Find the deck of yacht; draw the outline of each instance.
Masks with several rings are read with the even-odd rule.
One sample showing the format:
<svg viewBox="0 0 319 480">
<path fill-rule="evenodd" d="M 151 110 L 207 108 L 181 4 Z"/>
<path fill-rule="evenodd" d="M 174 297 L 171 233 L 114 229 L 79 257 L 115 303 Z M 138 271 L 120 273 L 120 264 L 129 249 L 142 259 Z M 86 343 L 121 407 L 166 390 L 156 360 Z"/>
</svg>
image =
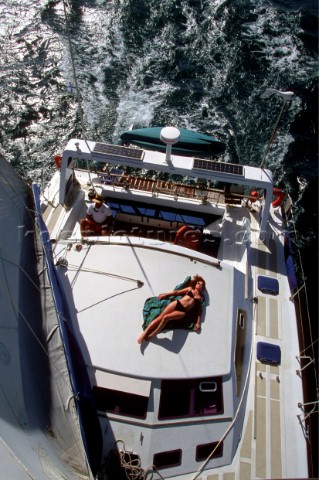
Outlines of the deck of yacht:
<svg viewBox="0 0 319 480">
<path fill-rule="evenodd" d="M 233 270 L 225 266 L 221 268 L 216 260 L 208 261 L 203 254 L 196 253 L 196 259 L 191 257 L 184 247 L 169 246 L 158 240 L 151 240 L 128 237 L 110 237 L 106 243 L 84 244 L 79 252 L 74 244 L 68 252 L 63 251 L 65 246 L 57 244 L 56 250 L 68 260 L 68 267 L 59 267 L 60 276 L 66 296 L 71 289 L 76 307 L 70 304 L 70 309 L 80 345 L 84 351 L 86 364 L 98 371 L 107 371 L 124 376 L 149 379 L 156 378 L 193 378 L 226 375 L 230 370 L 232 334 L 232 304 L 228 302 L 219 302 L 223 295 L 230 297 L 239 293 L 234 291 L 233 286 L 235 282 Z M 165 292 L 171 291 L 187 277 L 200 274 L 207 281 L 207 289 L 204 318 L 202 333 L 166 331 L 153 341 L 143 345 L 142 351 L 137 343 L 137 337 L 141 331 L 143 320 L 142 314 L 145 300 Z M 217 304 L 218 315 L 214 314 Z M 202 355 L 196 355 L 199 348 Z M 222 342 L 224 349 L 219 349 Z"/>
<path fill-rule="evenodd" d="M 265 365 L 257 360 L 254 347 L 251 367 L 253 379 L 250 385 L 248 409 L 241 442 L 232 465 L 219 468 L 215 474 L 200 473 L 196 478 L 203 480 L 249 480 L 253 478 L 307 478 L 307 471 L 304 432 L 297 416 L 301 413 L 298 403 L 303 401 L 302 382 L 295 372 L 300 366 L 297 359 L 299 348 L 296 327 L 287 324 L 295 321 L 294 305 L 289 299 L 290 294 L 285 269 L 283 250 L 283 236 L 279 235 L 264 244 L 258 241 L 259 226 L 253 213 L 248 213 L 250 217 L 253 242 L 249 259 L 254 286 L 254 321 L 255 347 L 259 340 L 281 346 L 282 357 L 280 366 Z M 116 343 L 123 340 L 125 347 L 121 351 L 132 352 L 131 343 L 135 342 L 142 323 L 136 312 L 142 312 L 144 299 L 170 289 L 182 281 L 185 276 L 197 273 L 206 278 L 211 268 L 207 264 L 198 262 L 190 255 L 188 268 L 179 270 L 179 265 L 169 266 L 169 252 L 162 253 L 159 239 L 154 242 L 155 247 L 148 256 L 142 240 L 136 239 L 136 245 L 124 245 L 131 240 L 123 238 L 117 246 L 110 241 L 109 252 L 113 249 L 114 255 L 93 257 L 99 261 L 91 264 L 90 249 L 98 250 L 98 245 L 93 246 L 94 240 L 79 251 L 75 250 L 76 238 L 80 239 L 77 226 L 71 236 L 75 242 L 68 254 L 73 266 L 65 276 L 66 290 L 71 287 L 77 296 L 77 310 L 74 314 L 79 322 L 79 330 L 92 344 L 87 360 L 92 367 L 100 368 L 106 357 L 114 358 Z M 257 291 L 257 275 L 267 275 L 279 279 L 280 291 L 279 296 L 270 296 Z M 218 303 L 220 298 L 228 298 L 224 289 L 227 282 L 220 283 L 220 271 L 213 267 L 213 275 L 208 278 L 208 288 L 214 292 L 210 301 L 211 305 Z M 222 258 L 232 264 L 239 260 L 244 265 L 240 255 L 244 254 L 245 246 L 238 241 L 238 245 L 223 245 Z M 195 345 L 199 337 L 205 343 L 204 336 L 198 336 L 192 333 L 183 346 L 184 355 L 176 359 L 176 352 L 168 352 L 177 369 L 183 369 L 183 358 Z M 132 375 L 137 363 L 143 361 L 137 346 L 132 358 L 119 358 L 118 368 L 128 375 Z M 96 326 L 101 327 L 111 335 L 110 351 L 106 352 L 103 337 L 97 340 L 92 331 Z M 132 323 L 123 330 L 117 325 L 128 307 L 133 310 Z M 271 228 L 277 232 L 282 232 L 282 222 L 275 212 L 271 213 Z M 153 341 L 146 351 L 146 359 L 152 352 L 156 356 L 163 350 Z M 147 188 L 155 194 L 163 187 L 168 193 L 168 183 L 154 185 L 153 180 Z M 95 303 L 88 306 L 85 293 L 87 288 L 95 290 Z M 101 272 L 99 286 L 90 286 L 90 275 L 97 271 Z M 125 262 L 130 261 L 134 268 L 126 269 L 126 264 L 120 261 L 122 248 L 126 248 Z M 199 192 L 184 189 L 183 196 L 198 196 Z M 167 346 L 171 343 L 171 332 L 162 334 Z M 62 255 L 66 246 L 62 243 L 55 252 L 57 256 Z M 106 305 L 113 312 L 111 320 L 105 317 Z M 145 188 L 145 184 L 134 182 L 129 188 Z M 162 373 L 144 370 L 143 375 L 156 376 Z M 216 201 L 224 203 L 226 198 L 220 193 Z M 208 342 L 217 340 L 208 335 L 207 348 L 212 349 Z M 207 316 L 213 316 L 213 310 L 208 305 Z M 229 367 L 225 356 L 223 360 L 225 372 Z M 226 339 L 228 331 L 224 330 L 219 333 Z M 129 280 L 126 276 L 126 271 L 134 272 Z M 97 341 L 101 343 L 96 351 L 93 345 Z M 138 280 L 144 284 L 142 290 L 138 285 Z M 224 310 L 222 317 L 227 318 L 228 312 Z M 155 267 L 158 276 L 152 275 Z M 229 221 L 229 229 L 235 228 Z M 144 361 L 144 369 L 150 368 Z M 203 333 L 207 327 L 204 322 Z M 231 357 L 226 347 L 225 352 Z M 176 196 L 182 192 L 175 191 Z M 167 358 L 161 360 L 166 364 Z M 227 287 L 230 293 L 230 282 Z"/>
<path fill-rule="evenodd" d="M 299 366 L 296 356 L 299 350 L 297 336 L 289 334 L 290 330 L 284 326 L 290 321 L 294 321 L 294 305 L 289 299 L 287 279 L 284 273 L 284 261 L 281 246 L 271 240 L 267 245 L 259 244 L 252 254 L 252 267 L 255 284 L 259 275 L 269 275 L 278 279 L 280 283 L 280 297 L 271 297 L 255 290 L 256 298 L 254 318 L 256 341 L 264 341 L 281 346 L 283 354 L 281 366 L 264 365 L 256 359 L 256 351 L 253 352 L 252 374 L 254 378 L 251 387 L 249 410 L 243 433 L 243 441 L 236 455 L 237 459 L 232 466 L 220 468 L 218 474 L 202 474 L 198 478 L 202 480 L 249 480 L 253 478 L 302 478 L 307 476 L 305 463 L 306 451 L 302 440 L 303 432 L 296 416 L 301 413 L 297 404 L 303 400 L 301 380 L 295 373 Z M 77 306 L 81 308 L 77 315 L 83 335 L 92 342 L 90 360 L 92 367 L 99 369 L 113 361 L 116 356 L 117 342 L 122 342 L 119 352 L 127 352 L 125 357 L 119 355 L 116 366 L 122 373 L 133 375 L 139 362 L 138 370 L 146 376 L 163 376 L 163 371 L 149 370 L 153 362 L 147 360 L 154 354 L 160 365 L 169 363 L 178 376 L 182 376 L 184 368 L 188 369 L 187 373 L 192 376 L 192 369 L 183 363 L 200 341 L 202 354 L 205 343 L 208 357 L 213 350 L 220 351 L 217 344 L 213 347 L 216 336 L 210 335 L 204 322 L 201 338 L 191 332 L 177 355 L 175 350 L 169 351 L 172 340 L 172 332 L 163 333 L 158 340 L 149 345 L 143 355 L 132 348 L 141 325 L 137 312 L 142 312 L 143 299 L 173 287 L 189 274 L 199 273 L 207 278 L 207 265 L 194 264 L 190 258 L 188 271 L 179 270 L 178 264 L 174 264 L 174 271 L 169 270 L 169 253 L 161 254 L 159 244 L 148 257 L 142 244 L 128 247 L 130 253 L 125 255 L 126 260 L 136 264 L 136 279 L 142 279 L 144 284 L 142 290 L 125 278 L 125 266 L 120 267 L 118 252 L 114 251 L 114 261 L 106 265 L 102 255 L 97 265 L 90 263 L 89 251 L 85 256 L 87 262 L 78 262 L 78 268 L 68 274 L 75 295 L 78 290 Z M 89 285 L 89 271 L 85 272 L 87 264 L 93 270 L 107 270 L 107 275 L 114 275 L 112 284 L 120 287 L 107 288 L 102 275 L 100 285 L 96 288 L 96 305 L 88 305 L 85 300 L 85 285 Z M 208 277 L 208 288 L 215 293 L 210 297 L 210 304 L 214 306 L 225 293 L 226 283 L 221 280 L 219 269 L 214 269 L 214 276 Z M 102 328 L 104 324 L 112 342 L 103 342 L 103 334 L 99 336 L 100 347 L 95 347 L 96 338 L 91 329 Z M 219 315 L 226 330 L 219 330 L 217 340 L 227 346 L 227 332 L 230 327 L 224 324 L 224 319 L 230 314 L 225 311 Z M 118 327 L 127 305 L 132 311 L 132 323 L 124 328 Z M 229 367 L 227 359 L 231 356 L 226 347 L 224 360 L 216 356 L 216 371 L 222 372 L 221 361 L 225 372 Z M 205 370 L 203 363 L 193 365 L 197 374 L 207 375 L 212 373 Z M 157 281 L 149 283 L 154 264 L 158 270 Z M 111 301 L 112 319 L 103 316 L 104 308 L 108 310 Z M 209 322 L 215 316 L 208 305 L 206 313 Z M 295 406 L 293 411 L 287 411 L 286 404 Z M 122 315 L 118 310 L 119 305 L 125 305 Z M 252 216 L 253 226 L 257 229 L 256 220 Z M 128 358 L 129 352 L 135 354 Z M 166 348 L 161 348 L 165 342 Z"/>
</svg>

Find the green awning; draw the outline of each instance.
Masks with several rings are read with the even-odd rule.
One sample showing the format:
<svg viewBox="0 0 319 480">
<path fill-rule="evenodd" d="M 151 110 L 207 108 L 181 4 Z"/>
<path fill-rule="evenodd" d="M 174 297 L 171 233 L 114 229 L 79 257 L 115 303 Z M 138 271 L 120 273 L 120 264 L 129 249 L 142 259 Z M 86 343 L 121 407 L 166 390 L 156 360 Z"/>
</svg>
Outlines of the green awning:
<svg viewBox="0 0 319 480">
<path fill-rule="evenodd" d="M 180 128 L 180 140 L 172 148 L 172 153 L 188 156 L 208 156 L 217 155 L 223 153 L 226 147 L 224 143 L 211 136 L 185 129 Z M 166 151 L 166 145 L 161 141 L 160 136 L 162 127 L 150 127 L 148 128 L 137 129 L 125 132 L 121 135 L 122 142 L 125 144 L 133 144 L 147 150 Z"/>
</svg>

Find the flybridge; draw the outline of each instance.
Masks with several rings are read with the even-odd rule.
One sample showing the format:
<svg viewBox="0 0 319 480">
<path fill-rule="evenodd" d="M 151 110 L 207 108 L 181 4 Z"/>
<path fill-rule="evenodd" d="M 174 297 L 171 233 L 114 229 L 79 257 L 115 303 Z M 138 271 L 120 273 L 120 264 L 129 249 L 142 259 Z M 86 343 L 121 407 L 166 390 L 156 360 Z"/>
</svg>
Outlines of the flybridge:
<svg viewBox="0 0 319 480">
<path fill-rule="evenodd" d="M 150 170 L 189 177 L 198 178 L 218 182 L 241 185 L 250 188 L 257 188 L 265 190 L 262 217 L 261 230 L 265 230 L 267 224 L 269 211 L 272 198 L 272 175 L 269 170 L 247 166 L 177 155 L 168 155 L 161 152 L 101 143 L 77 139 L 72 139 L 68 143 L 63 153 L 62 159 L 59 202 L 63 205 L 65 201 L 66 190 L 73 174 L 72 159 L 83 159 L 89 161 L 95 161 L 131 167 L 146 170 Z"/>
</svg>

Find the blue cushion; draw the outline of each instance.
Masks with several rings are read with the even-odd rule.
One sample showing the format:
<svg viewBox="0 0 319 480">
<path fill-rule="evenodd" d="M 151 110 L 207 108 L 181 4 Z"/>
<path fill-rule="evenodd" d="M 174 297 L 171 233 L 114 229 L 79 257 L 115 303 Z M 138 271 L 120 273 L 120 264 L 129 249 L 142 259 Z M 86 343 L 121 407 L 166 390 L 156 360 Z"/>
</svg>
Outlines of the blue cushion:
<svg viewBox="0 0 319 480">
<path fill-rule="evenodd" d="M 257 345 L 257 359 L 261 362 L 265 364 L 272 365 L 279 365 L 281 362 L 281 351 L 279 346 L 264 342 L 258 342 Z"/>
<path fill-rule="evenodd" d="M 277 279 L 269 277 L 263 276 L 259 276 L 258 279 L 258 288 L 262 293 L 274 295 L 278 295 L 279 293 L 279 283 Z"/>
</svg>

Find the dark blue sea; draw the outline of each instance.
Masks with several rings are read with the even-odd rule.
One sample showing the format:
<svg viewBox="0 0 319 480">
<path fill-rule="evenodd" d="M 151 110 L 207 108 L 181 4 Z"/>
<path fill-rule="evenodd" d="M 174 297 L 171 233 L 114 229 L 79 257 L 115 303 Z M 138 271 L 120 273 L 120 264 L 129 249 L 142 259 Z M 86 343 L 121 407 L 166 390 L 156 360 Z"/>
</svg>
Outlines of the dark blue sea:
<svg viewBox="0 0 319 480">
<path fill-rule="evenodd" d="M 0 0 L 0 151 L 23 177 L 41 182 L 48 179 L 53 170 L 52 157 L 63 148 L 69 138 L 81 135 L 93 140 L 117 142 L 122 132 L 132 127 L 175 125 L 214 135 L 227 144 L 226 161 L 259 166 L 282 104 L 282 98 L 276 94 L 266 99 L 260 97 L 266 88 L 294 92 L 294 99 L 285 110 L 265 166 L 271 168 L 275 176 L 275 184 L 291 195 L 297 236 L 291 226 L 297 273 L 300 287 L 306 281 L 312 334 L 306 339 L 305 347 L 313 343 L 318 347 L 318 15 L 318 2 L 310 0 L 80 0 Z"/>
</svg>

